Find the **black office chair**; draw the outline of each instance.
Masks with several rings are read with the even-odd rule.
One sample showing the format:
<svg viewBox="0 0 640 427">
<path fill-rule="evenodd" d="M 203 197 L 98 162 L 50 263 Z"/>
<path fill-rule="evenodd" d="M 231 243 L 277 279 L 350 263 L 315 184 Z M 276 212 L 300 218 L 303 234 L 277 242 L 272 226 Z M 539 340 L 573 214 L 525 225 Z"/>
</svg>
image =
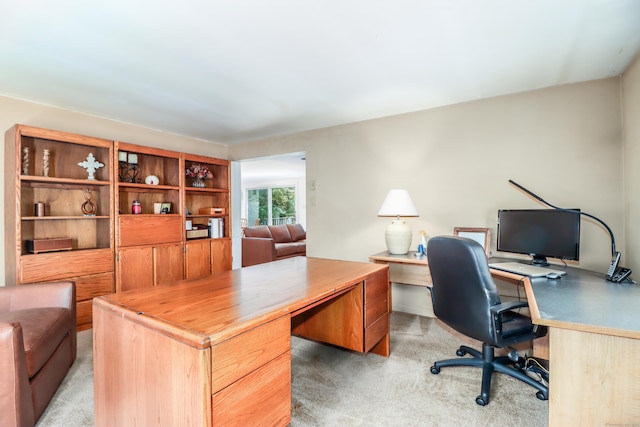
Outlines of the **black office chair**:
<svg viewBox="0 0 640 427">
<path fill-rule="evenodd" d="M 461 358 L 438 361 L 431 368 L 431 374 L 438 374 L 443 366 L 473 366 L 483 368 L 481 393 L 476 399 L 477 404 L 483 406 L 488 404 L 493 371 L 506 374 L 535 387 L 538 391 L 535 396 L 544 401 L 548 398 L 548 388 L 541 383 L 527 376 L 518 362 L 513 367 L 514 361 L 507 356 L 494 357 L 494 348 L 503 348 L 544 335 L 544 331 L 536 331 L 529 317 L 511 311 L 520 307 L 527 307 L 527 301 L 517 301 L 502 303 L 495 284 L 490 273 L 485 251 L 477 241 L 465 238 L 449 236 L 440 236 L 429 239 L 427 250 L 427 256 L 433 285 L 432 292 L 433 309 L 436 317 L 457 331 L 469 337 L 483 342 L 482 352 L 463 345 L 455 352 L 459 356 L 470 354 L 474 358 Z"/>
</svg>

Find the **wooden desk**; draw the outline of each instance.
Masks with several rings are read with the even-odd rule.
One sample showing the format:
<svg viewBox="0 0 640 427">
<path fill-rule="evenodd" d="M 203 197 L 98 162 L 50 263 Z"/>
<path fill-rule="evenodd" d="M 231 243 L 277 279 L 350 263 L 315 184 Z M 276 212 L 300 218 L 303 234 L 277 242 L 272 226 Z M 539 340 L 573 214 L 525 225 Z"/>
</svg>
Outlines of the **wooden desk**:
<svg viewBox="0 0 640 427">
<path fill-rule="evenodd" d="M 635 425 L 640 419 L 640 324 L 638 309 L 640 305 L 640 286 L 628 283 L 618 284 L 606 281 L 603 274 L 567 267 L 567 273 L 562 279 L 526 278 L 492 269 L 493 276 L 514 280 L 523 280 L 528 299 L 533 323 L 549 326 L 549 361 L 550 365 L 549 418 L 550 426 L 576 426 Z"/>
<path fill-rule="evenodd" d="M 392 255 L 385 251 L 370 256 L 368 261 L 378 264 L 384 264 L 389 266 L 390 283 L 392 281 L 392 292 L 393 310 L 411 313 L 429 317 L 435 317 L 432 306 L 430 293 L 431 279 L 426 256 L 415 257 L 416 251 L 410 251 L 404 255 Z"/>
<path fill-rule="evenodd" d="M 404 285 L 410 285 L 430 289 L 432 285 L 429 267 L 426 255 L 415 257 L 416 251 L 410 251 L 404 255 L 392 255 L 385 251 L 370 256 L 369 261 L 378 264 L 385 264 L 389 266 L 390 281 L 394 286 L 393 310 L 404 311 L 429 317 L 435 318 L 431 301 L 431 295 L 423 289 L 407 289 Z M 502 301 L 520 300 L 526 297 L 521 283 L 496 277 L 496 282 Z M 410 302 L 410 307 L 405 303 Z M 400 298 L 396 297 L 400 294 Z"/>
<path fill-rule="evenodd" d="M 390 281 L 396 283 L 410 284 L 411 285 L 431 287 L 431 279 L 426 256 L 416 256 L 417 251 L 410 251 L 406 254 L 402 255 L 393 255 L 387 251 L 369 256 L 369 261 L 379 264 L 385 264 L 389 266 Z"/>
<path fill-rule="evenodd" d="M 95 298 L 93 304 L 95 421 L 97 426 L 137 425 L 142 426 L 286 425 L 290 422 L 291 402 L 290 333 L 299 335 L 364 353 L 373 352 L 388 357 L 390 350 L 389 319 L 390 305 L 388 267 L 374 264 L 297 257 L 220 273 L 191 281 Z"/>
</svg>

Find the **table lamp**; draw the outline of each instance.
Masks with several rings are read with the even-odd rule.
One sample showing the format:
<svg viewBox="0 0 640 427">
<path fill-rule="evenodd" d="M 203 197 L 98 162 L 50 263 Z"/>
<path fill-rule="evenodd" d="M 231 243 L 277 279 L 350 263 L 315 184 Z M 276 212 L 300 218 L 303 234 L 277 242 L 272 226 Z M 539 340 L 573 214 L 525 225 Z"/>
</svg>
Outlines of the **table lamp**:
<svg viewBox="0 0 640 427">
<path fill-rule="evenodd" d="M 385 233 L 385 239 L 388 250 L 390 254 L 406 254 L 410 247 L 412 239 L 412 232 L 410 226 L 403 220 L 399 217 L 418 217 L 419 214 L 412 201 L 407 190 L 399 189 L 391 189 L 387 195 L 377 215 L 381 217 L 397 217 L 387 227 Z"/>
</svg>

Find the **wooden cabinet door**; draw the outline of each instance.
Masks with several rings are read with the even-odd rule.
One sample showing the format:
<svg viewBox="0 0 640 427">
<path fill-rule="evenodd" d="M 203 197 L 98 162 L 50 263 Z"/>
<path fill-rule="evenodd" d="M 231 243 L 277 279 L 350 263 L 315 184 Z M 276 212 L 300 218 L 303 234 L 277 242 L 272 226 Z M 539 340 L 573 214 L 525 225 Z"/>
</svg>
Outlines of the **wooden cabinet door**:
<svg viewBox="0 0 640 427">
<path fill-rule="evenodd" d="M 153 252 L 153 247 L 142 247 L 140 248 L 135 248 L 119 249 L 117 259 L 117 292 L 136 289 L 152 287 L 154 283 Z"/>
<path fill-rule="evenodd" d="M 222 239 L 216 239 L 211 241 L 211 267 L 212 273 L 220 272 L 232 269 L 231 240 L 227 238 Z"/>
<path fill-rule="evenodd" d="M 156 247 L 154 250 L 155 284 L 157 285 L 170 283 L 184 279 L 184 271 L 183 244 L 177 244 L 175 245 L 165 245 Z"/>
<path fill-rule="evenodd" d="M 185 247 L 186 249 L 185 257 L 186 275 L 186 279 L 193 279 L 211 274 L 211 248 L 208 240 L 196 240 L 187 242 Z"/>
</svg>

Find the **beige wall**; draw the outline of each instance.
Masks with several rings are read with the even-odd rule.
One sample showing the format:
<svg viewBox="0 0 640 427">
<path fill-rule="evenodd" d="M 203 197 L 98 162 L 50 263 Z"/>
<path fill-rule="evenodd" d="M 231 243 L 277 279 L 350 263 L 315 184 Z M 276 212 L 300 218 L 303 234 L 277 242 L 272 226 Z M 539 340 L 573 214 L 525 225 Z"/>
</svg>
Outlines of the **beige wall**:
<svg viewBox="0 0 640 427">
<path fill-rule="evenodd" d="M 185 152 L 218 157 L 227 159 L 227 147 L 220 144 L 214 144 L 179 136 L 155 131 L 137 126 L 130 125 L 87 115 L 4 97 L 0 97 L 0 131 L 4 132 L 15 124 L 22 124 L 115 140 Z M 2 224 L 4 224 L 4 198 L 0 198 L 0 203 L 2 215 Z M 4 150 L 0 150 L 0 164 L 4 164 Z M 4 277 L 5 269 L 4 261 L 0 268 L 2 269 L 0 277 Z M 4 260 L 5 249 L 4 245 L 1 245 L 0 251 Z M 4 226 L 0 232 L 4 240 Z M 4 188 L 4 176 L 3 178 L 2 188 Z"/>
<path fill-rule="evenodd" d="M 424 229 L 429 235 L 450 234 L 455 226 L 491 227 L 494 252 L 497 211 L 501 208 L 537 208 L 543 206 L 508 183 L 511 178 L 556 205 L 580 208 L 603 219 L 613 229 L 620 249 L 624 248 L 623 217 L 622 155 L 620 78 L 611 78 L 483 100 L 263 140 L 228 147 L 230 158 L 235 160 L 305 150 L 307 159 L 307 219 L 309 255 L 366 262 L 370 254 L 385 250 L 384 231 L 389 219 L 375 216 L 388 190 L 394 188 L 407 188 L 421 215 L 408 220 L 413 230 L 415 248 L 419 230 Z M 580 267 L 606 272 L 610 257 L 610 240 L 606 231 L 596 223 L 583 219 Z M 309 188 L 312 181 L 316 183 L 316 191 Z"/>
<path fill-rule="evenodd" d="M 623 109 L 624 171 L 625 198 L 624 202 L 625 220 L 625 232 L 627 244 L 625 255 L 625 265 L 635 270 L 635 278 L 640 277 L 640 153 L 640 54 L 623 75 L 622 84 Z"/>
<path fill-rule="evenodd" d="M 619 249 L 625 253 L 627 266 L 640 268 L 638 244 L 633 243 L 625 251 L 624 206 L 628 206 L 628 223 L 640 210 L 637 187 L 640 144 L 637 123 L 624 125 L 627 173 L 623 182 L 623 146 L 620 77 L 534 91 L 328 128 L 226 147 L 81 114 L 0 97 L 0 128 L 7 129 L 15 123 L 19 123 L 236 160 L 305 150 L 307 158 L 307 219 L 309 255 L 366 262 L 368 255 L 385 250 L 384 230 L 389 220 L 375 216 L 388 190 L 392 188 L 407 188 L 422 216 L 408 220 L 413 229 L 415 246 L 419 230 L 424 229 L 430 235 L 449 234 L 455 226 L 490 227 L 493 233 L 492 246 L 495 251 L 496 214 L 499 208 L 536 208 L 542 206 L 509 184 L 507 179 L 513 179 L 556 205 L 580 208 L 605 220 L 614 231 Z M 582 230 L 581 267 L 605 272 L 608 263 L 610 243 L 605 229 L 585 219 Z M 625 105 L 638 115 L 639 68 L 637 61 L 624 78 Z M 629 225 L 626 230 L 629 241 L 636 243 L 637 229 Z M 634 192 L 623 202 L 623 183 Z M 635 147 L 635 161 L 629 156 Z M 309 189 L 313 180 L 316 190 Z"/>
</svg>

